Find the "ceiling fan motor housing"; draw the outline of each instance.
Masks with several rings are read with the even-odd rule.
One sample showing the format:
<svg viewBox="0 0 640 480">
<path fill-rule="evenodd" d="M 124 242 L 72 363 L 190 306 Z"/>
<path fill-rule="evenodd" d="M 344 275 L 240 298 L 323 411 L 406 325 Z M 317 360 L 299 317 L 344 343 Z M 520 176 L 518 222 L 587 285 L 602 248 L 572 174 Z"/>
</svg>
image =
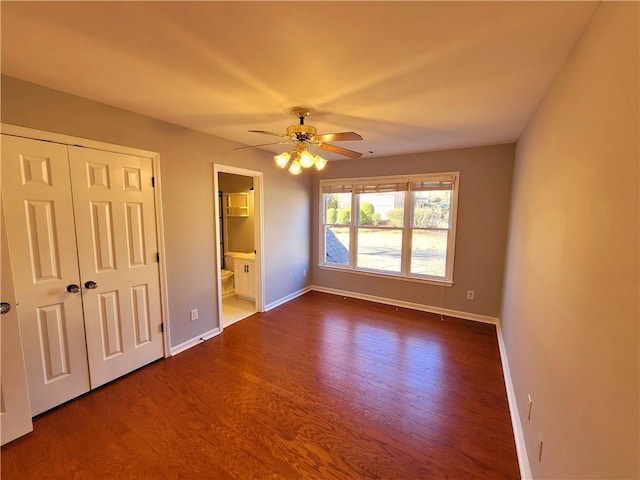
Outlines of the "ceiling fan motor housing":
<svg viewBox="0 0 640 480">
<path fill-rule="evenodd" d="M 315 127 L 307 125 L 292 125 L 287 127 L 287 136 L 294 138 L 298 141 L 303 142 L 311 140 L 317 133 L 317 129 Z"/>
<path fill-rule="evenodd" d="M 236 148 L 249 148 L 280 144 L 294 144 L 294 150 L 290 153 L 285 152 L 287 156 L 286 161 L 289 162 L 289 156 L 295 153 L 302 155 L 309 146 L 313 146 L 337 154 L 353 158 L 358 158 L 362 156 L 361 153 L 331 144 L 326 142 L 363 140 L 361 136 L 354 132 L 343 132 L 318 135 L 315 127 L 309 125 L 305 125 L 305 118 L 310 114 L 311 110 L 307 107 L 302 107 L 298 106 L 291 109 L 290 113 L 298 118 L 300 124 L 288 126 L 285 134 L 261 130 L 249 130 L 249 132 L 265 134 L 280 137 L 281 141 L 268 144 L 256 145 Z M 316 159 L 322 158 L 315 154 Z M 279 163 L 277 164 L 283 168 L 285 167 Z M 276 157 L 282 157 L 283 153 Z"/>
</svg>

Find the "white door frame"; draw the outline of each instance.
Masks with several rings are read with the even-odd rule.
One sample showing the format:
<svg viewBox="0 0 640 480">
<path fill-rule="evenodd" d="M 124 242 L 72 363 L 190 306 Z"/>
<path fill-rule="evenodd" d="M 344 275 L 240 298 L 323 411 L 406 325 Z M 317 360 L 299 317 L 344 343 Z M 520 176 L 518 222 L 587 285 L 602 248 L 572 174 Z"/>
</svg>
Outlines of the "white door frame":
<svg viewBox="0 0 640 480">
<path fill-rule="evenodd" d="M 218 197 L 219 186 L 218 185 L 218 173 L 229 173 L 253 178 L 254 192 L 254 210 L 255 214 L 254 231 L 254 242 L 256 253 L 255 262 L 257 286 L 256 287 L 256 297 L 255 302 L 256 310 L 260 312 L 264 312 L 264 245 L 263 230 L 264 210 L 263 187 L 263 172 L 241 168 L 233 166 L 213 163 L 215 217 L 214 219 L 215 231 L 215 239 L 216 259 L 219 264 L 221 256 L 220 241 L 220 229 L 218 220 L 221 215 Z M 222 313 L 222 285 L 220 265 L 217 265 L 216 279 L 218 316 L 219 328 L 221 332 L 224 328 Z"/>
<path fill-rule="evenodd" d="M 51 132 L 8 124 L 0 123 L 0 133 L 15 136 L 58 143 L 68 145 L 72 145 L 111 152 L 132 155 L 151 159 L 153 164 L 153 172 L 155 183 L 154 193 L 156 225 L 157 246 L 159 255 L 159 271 L 161 306 L 161 313 L 163 328 L 164 357 L 170 357 L 170 331 L 166 273 L 166 259 L 161 194 L 160 167 L 160 158 L 159 153 L 135 148 L 101 142 L 93 140 Z"/>
</svg>

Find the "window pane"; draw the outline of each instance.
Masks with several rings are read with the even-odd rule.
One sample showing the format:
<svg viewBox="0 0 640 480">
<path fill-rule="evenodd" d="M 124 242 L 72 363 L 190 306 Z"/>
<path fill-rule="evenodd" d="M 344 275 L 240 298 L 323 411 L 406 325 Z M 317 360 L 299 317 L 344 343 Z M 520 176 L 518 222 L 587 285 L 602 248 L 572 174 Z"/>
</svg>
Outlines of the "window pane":
<svg viewBox="0 0 640 480">
<path fill-rule="evenodd" d="M 349 265 L 349 227 L 344 227 L 326 226 L 325 235 L 325 262 L 340 265 Z"/>
<path fill-rule="evenodd" d="M 412 233 L 412 242 L 411 265 L 410 272 L 413 274 L 426 275 L 440 277 L 445 277 L 446 269 L 446 257 L 448 232 L 441 230 L 436 231 L 430 230 L 414 230 Z"/>
<path fill-rule="evenodd" d="M 405 191 L 399 191 L 397 192 L 369 193 L 359 194 L 359 199 L 360 209 L 358 219 L 358 225 L 403 228 L 404 201 Z"/>
<path fill-rule="evenodd" d="M 346 225 L 350 224 L 351 212 L 351 193 L 323 193 L 324 215 L 324 220 L 325 224 L 334 225 L 332 224 Z"/>
<path fill-rule="evenodd" d="M 449 219 L 451 192 L 450 190 L 433 190 L 429 191 L 423 191 L 413 192 L 413 210 L 412 227 L 417 228 L 449 228 Z"/>
<path fill-rule="evenodd" d="M 358 236 L 357 267 L 364 268 L 400 273 L 401 269 L 402 230 L 388 230 L 360 228 L 358 231 Z"/>
</svg>

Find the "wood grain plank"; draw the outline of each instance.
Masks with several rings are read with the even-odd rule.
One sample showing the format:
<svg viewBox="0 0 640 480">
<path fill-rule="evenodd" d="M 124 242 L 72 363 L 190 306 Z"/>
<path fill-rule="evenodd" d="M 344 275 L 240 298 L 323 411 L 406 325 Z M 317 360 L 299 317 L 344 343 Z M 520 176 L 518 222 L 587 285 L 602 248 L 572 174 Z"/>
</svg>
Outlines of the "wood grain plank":
<svg viewBox="0 0 640 480">
<path fill-rule="evenodd" d="M 444 322 L 437 315 L 320 293 L 312 292 L 271 311 L 260 313 L 226 328 L 222 334 L 175 357 L 163 359 L 34 419 L 34 432 L 1 448 L 1 474 L 3 479 L 116 479 L 351 479 L 520 478 L 494 326 L 445 317 Z"/>
</svg>

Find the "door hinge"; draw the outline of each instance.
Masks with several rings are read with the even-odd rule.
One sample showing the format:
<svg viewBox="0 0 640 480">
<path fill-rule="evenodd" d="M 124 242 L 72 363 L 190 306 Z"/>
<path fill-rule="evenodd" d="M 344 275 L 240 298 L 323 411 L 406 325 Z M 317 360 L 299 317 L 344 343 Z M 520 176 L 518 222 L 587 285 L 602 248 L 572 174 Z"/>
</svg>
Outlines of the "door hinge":
<svg viewBox="0 0 640 480">
<path fill-rule="evenodd" d="M 164 333 L 164 325 L 162 322 L 160 325 L 160 332 L 163 333 Z"/>
<path fill-rule="evenodd" d="M 155 188 L 155 178 L 153 175 L 151 178 L 151 182 L 152 188 Z"/>
<path fill-rule="evenodd" d="M 156 254 L 156 260 L 159 264 L 160 260 L 160 256 L 158 251 Z"/>
</svg>

